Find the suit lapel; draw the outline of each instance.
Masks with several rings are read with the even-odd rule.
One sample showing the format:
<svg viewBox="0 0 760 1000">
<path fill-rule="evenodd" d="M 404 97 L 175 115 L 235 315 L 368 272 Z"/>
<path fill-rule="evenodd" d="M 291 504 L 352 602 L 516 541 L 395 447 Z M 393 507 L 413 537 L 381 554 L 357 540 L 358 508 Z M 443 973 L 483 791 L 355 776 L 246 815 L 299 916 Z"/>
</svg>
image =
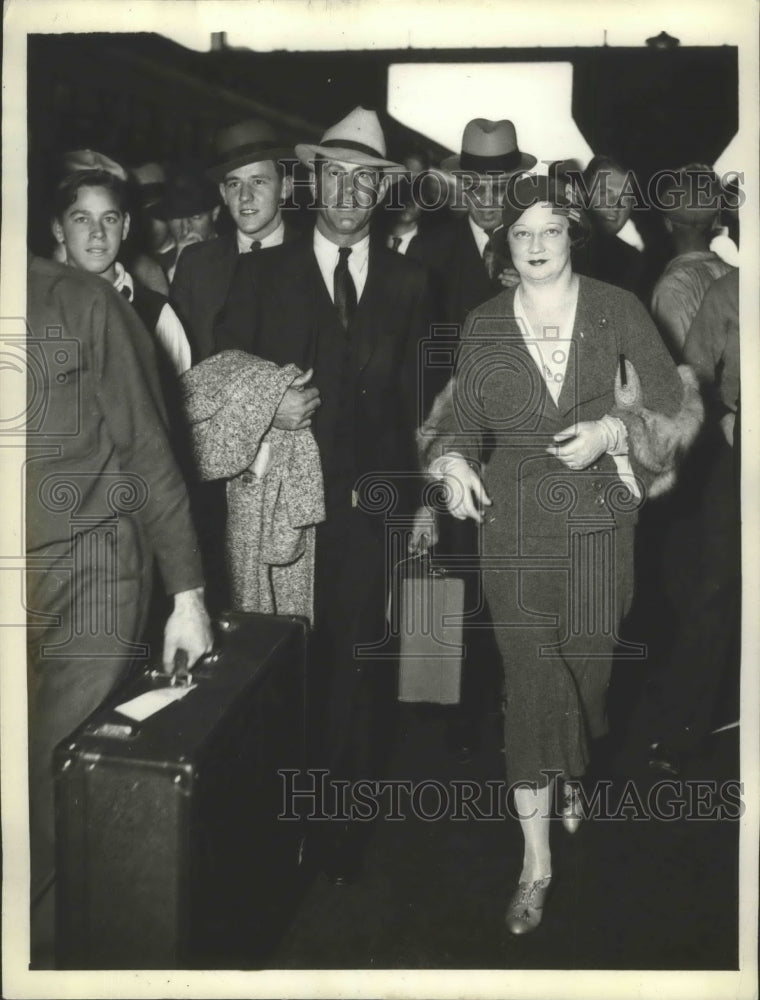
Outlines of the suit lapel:
<svg viewBox="0 0 760 1000">
<path fill-rule="evenodd" d="M 579 388 L 583 384 L 601 385 L 608 362 L 607 338 L 613 335 L 612 323 L 597 309 L 587 292 L 587 287 L 581 275 L 576 313 L 566 374 L 557 405 L 560 413 L 567 414 L 574 410 L 578 402 L 579 394 L 582 399 L 585 395 Z"/>
<path fill-rule="evenodd" d="M 217 253 L 209 259 L 209 264 L 216 274 L 216 279 L 225 299 L 238 261 L 238 251 L 234 236 L 223 236 L 216 241 L 217 247 Z M 206 283 L 199 288 L 205 288 L 208 284 L 212 284 L 211 275 L 209 275 Z"/>
<path fill-rule="evenodd" d="M 369 251 L 367 276 L 365 286 L 349 330 L 353 348 L 352 355 L 354 368 L 358 374 L 366 367 L 375 349 L 380 325 L 379 317 L 388 315 L 387 303 L 388 285 L 383 279 L 386 273 L 384 255 L 371 241 Z"/>
</svg>

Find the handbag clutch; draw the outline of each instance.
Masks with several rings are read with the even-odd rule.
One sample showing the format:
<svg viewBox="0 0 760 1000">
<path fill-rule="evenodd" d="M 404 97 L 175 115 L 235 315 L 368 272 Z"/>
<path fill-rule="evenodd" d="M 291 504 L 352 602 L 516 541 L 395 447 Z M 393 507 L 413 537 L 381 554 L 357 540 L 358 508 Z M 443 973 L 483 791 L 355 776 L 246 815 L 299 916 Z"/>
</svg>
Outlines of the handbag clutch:
<svg viewBox="0 0 760 1000">
<path fill-rule="evenodd" d="M 428 555 L 409 560 L 400 580 L 399 620 L 400 645 L 398 701 L 413 703 L 423 702 L 450 705 L 459 704 L 463 653 L 462 619 L 464 607 L 464 579 L 446 570 L 431 567 Z"/>
</svg>

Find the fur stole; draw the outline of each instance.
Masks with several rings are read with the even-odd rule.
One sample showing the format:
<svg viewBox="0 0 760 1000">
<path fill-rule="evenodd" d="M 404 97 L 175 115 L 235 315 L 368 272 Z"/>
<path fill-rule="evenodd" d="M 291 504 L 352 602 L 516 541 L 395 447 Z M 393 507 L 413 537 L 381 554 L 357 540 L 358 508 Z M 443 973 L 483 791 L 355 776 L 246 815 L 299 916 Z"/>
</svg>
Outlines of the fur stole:
<svg viewBox="0 0 760 1000">
<path fill-rule="evenodd" d="M 634 464 L 634 471 L 645 483 L 649 497 L 653 498 L 668 492 L 675 485 L 679 462 L 696 440 L 704 419 L 704 407 L 695 374 L 689 366 L 679 366 L 678 371 L 683 388 L 683 395 L 678 411 L 672 416 L 643 407 L 641 386 L 636 370 L 630 361 L 626 361 L 627 385 L 622 387 L 619 370 L 615 382 L 615 406 L 610 413 L 625 424 L 628 435 L 629 455 Z M 455 401 L 455 380 L 453 377 L 435 400 L 425 421 L 417 431 L 416 438 L 421 468 L 426 469 L 436 457 L 449 451 L 459 451 L 470 455 L 473 447 L 477 448 L 477 434 L 473 433 L 468 441 L 463 438 Z"/>
<path fill-rule="evenodd" d="M 615 383 L 615 405 L 610 414 L 625 423 L 628 436 L 629 455 L 636 465 L 634 472 L 644 479 L 649 497 L 653 498 L 668 492 L 675 484 L 680 460 L 697 438 L 704 419 L 704 408 L 695 374 L 689 366 L 682 365 L 677 368 L 684 390 L 679 410 L 672 416 L 650 410 L 642 405 L 642 393 L 638 376 L 633 365 L 626 360 L 627 385 L 623 388 L 618 371 Z"/>
</svg>

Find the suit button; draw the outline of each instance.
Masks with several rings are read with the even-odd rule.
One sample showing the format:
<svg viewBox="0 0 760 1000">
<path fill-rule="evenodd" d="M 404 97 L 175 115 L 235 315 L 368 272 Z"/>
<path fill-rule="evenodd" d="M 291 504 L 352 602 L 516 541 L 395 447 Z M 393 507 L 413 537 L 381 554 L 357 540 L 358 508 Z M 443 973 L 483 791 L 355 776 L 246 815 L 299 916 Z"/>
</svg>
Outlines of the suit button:
<svg viewBox="0 0 760 1000">
<path fill-rule="evenodd" d="M 361 391 L 361 395 L 365 395 L 367 394 L 367 390 L 366 389 L 362 389 Z"/>
</svg>

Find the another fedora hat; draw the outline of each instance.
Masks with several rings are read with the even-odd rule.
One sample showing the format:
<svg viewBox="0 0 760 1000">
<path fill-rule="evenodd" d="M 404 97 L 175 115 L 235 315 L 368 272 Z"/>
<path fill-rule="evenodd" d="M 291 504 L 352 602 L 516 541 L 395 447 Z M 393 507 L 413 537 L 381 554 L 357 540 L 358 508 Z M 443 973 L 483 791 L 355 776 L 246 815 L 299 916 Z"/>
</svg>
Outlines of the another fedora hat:
<svg viewBox="0 0 760 1000">
<path fill-rule="evenodd" d="M 221 182 L 229 171 L 253 163 L 269 160 L 293 159 L 293 148 L 282 141 L 267 122 L 256 119 L 248 119 L 220 130 L 215 137 L 215 152 L 207 171 L 208 176 L 216 182 Z"/>
<path fill-rule="evenodd" d="M 482 118 L 476 118 L 467 123 L 463 132 L 461 154 L 449 157 L 442 161 L 441 169 L 450 172 L 458 171 L 481 174 L 508 174 L 532 168 L 538 162 L 534 156 L 520 151 L 515 128 L 512 122 L 508 120 L 493 121 Z"/>
<path fill-rule="evenodd" d="M 162 198 L 165 188 L 166 176 L 163 168 L 159 163 L 149 162 L 132 168 L 131 172 L 136 185 L 138 198 L 142 207 L 146 209 L 156 204 Z"/>
<path fill-rule="evenodd" d="M 150 214 L 159 219 L 166 220 L 177 218 L 185 218 L 214 209 L 220 202 L 218 191 L 208 178 L 196 172 L 184 171 L 177 173 L 168 180 L 162 198 L 149 208 Z"/>
<path fill-rule="evenodd" d="M 377 114 L 373 111 L 358 106 L 339 122 L 326 130 L 319 144 L 302 143 L 295 146 L 296 154 L 302 163 L 309 165 L 319 156 L 354 164 L 378 167 L 390 174 L 401 174 L 406 172 L 405 166 L 387 159 L 385 138 Z"/>
<path fill-rule="evenodd" d="M 64 176 L 87 171 L 104 171 L 126 183 L 128 177 L 126 170 L 119 164 L 104 154 L 90 149 L 82 149 L 65 152 L 62 156 L 60 161 L 61 171 Z"/>
</svg>

